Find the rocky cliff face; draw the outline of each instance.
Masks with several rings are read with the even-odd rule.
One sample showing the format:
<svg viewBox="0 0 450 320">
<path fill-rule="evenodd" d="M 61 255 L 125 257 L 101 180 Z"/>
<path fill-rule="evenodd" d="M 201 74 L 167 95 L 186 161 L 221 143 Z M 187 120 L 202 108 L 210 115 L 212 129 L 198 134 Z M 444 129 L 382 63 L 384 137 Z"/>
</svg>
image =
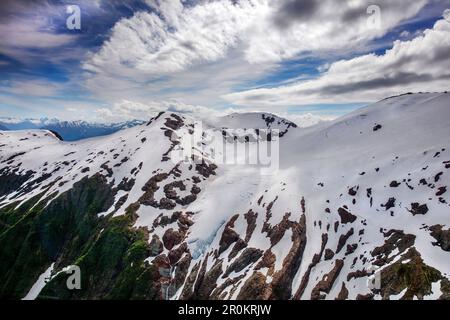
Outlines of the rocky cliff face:
<svg viewBox="0 0 450 320">
<path fill-rule="evenodd" d="M 72 143 L 61 141 L 50 131 L 0 131 L 0 297 L 10 299 L 32 298 L 47 299 L 403 299 L 449 299 L 449 257 L 450 199 L 448 193 L 450 161 L 450 115 L 448 94 L 422 94 L 391 98 L 335 121 L 303 130 L 287 121 L 267 114 L 234 115 L 220 126 L 216 120 L 204 124 L 205 138 L 195 147 L 190 161 L 181 161 L 174 155 L 190 146 L 185 142 L 197 134 L 194 119 L 171 113 L 160 114 L 146 124 L 118 132 L 110 136 Z M 249 144 L 266 134 L 265 139 L 279 143 L 278 170 L 266 175 L 257 166 L 224 164 L 222 150 L 212 150 L 206 142 L 221 139 L 240 148 Z M 81 290 L 67 289 L 65 267 L 76 265 L 81 269 Z M 279 129 L 279 135 L 267 136 L 266 128 Z M 39 277 L 47 271 L 51 275 L 47 284 Z"/>
</svg>

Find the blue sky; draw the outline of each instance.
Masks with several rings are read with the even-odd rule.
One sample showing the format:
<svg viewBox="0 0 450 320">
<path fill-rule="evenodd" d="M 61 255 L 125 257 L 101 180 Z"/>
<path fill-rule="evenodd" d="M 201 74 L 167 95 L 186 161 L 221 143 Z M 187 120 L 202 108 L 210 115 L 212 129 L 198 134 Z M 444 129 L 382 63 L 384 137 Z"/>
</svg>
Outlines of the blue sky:
<svg viewBox="0 0 450 320">
<path fill-rule="evenodd" d="M 450 52 L 450 21 L 449 16 L 450 0 L 317 1 L 311 0 L 234 0 L 189 1 L 177 0 L 84 1 L 43 0 L 39 1 L 3 0 L 0 5 L 0 117 L 57 117 L 63 119 L 82 119 L 96 121 L 117 121 L 129 118 L 145 118 L 156 112 L 169 108 L 180 112 L 220 114 L 234 110 L 263 110 L 294 117 L 308 114 L 320 118 L 333 118 L 359 107 L 391 95 L 412 91 L 439 91 L 449 89 L 449 57 L 443 53 Z M 78 5 L 80 9 L 81 30 L 69 30 L 66 25 L 68 5 Z"/>
</svg>

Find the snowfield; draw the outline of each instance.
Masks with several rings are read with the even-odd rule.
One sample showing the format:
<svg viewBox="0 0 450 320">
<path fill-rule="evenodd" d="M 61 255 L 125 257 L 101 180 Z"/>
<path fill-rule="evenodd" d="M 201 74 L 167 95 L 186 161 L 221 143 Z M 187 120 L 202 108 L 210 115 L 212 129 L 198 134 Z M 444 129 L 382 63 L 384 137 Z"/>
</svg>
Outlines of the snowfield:
<svg viewBox="0 0 450 320">
<path fill-rule="evenodd" d="M 36 196 L 48 206 L 80 181 L 100 174 L 114 191 L 114 202 L 103 212 L 98 212 L 99 219 L 126 215 L 132 207 L 136 215 L 132 227 L 147 229 L 149 246 L 158 249 L 144 260 L 159 267 L 162 299 L 365 299 L 438 298 L 445 292 L 450 272 L 450 93 L 406 94 L 389 98 L 332 121 L 307 128 L 299 128 L 290 122 L 272 115 L 259 113 L 235 114 L 202 123 L 219 140 L 229 129 L 244 129 L 239 137 L 230 140 L 237 145 L 244 145 L 262 129 L 278 129 L 282 134 L 275 138 L 279 144 L 279 169 L 271 175 L 262 175 L 258 166 L 230 165 L 216 162 L 210 150 L 198 148 L 194 153 L 205 160 L 201 163 L 174 162 L 171 155 L 183 148 L 182 138 L 193 134 L 195 119 L 181 114 L 163 113 L 145 124 L 120 131 L 108 136 L 66 143 L 47 130 L 0 131 L 0 184 L 0 209 L 13 204 L 16 209 Z M 36 288 L 44 285 L 42 275 L 27 297 L 37 297 Z M 376 277 L 381 287 L 371 288 L 368 282 Z M 47 266 L 41 273 L 47 278 L 51 269 Z M 18 181 L 14 186 L 3 181 Z M 438 274 L 434 279 L 423 275 Z"/>
</svg>

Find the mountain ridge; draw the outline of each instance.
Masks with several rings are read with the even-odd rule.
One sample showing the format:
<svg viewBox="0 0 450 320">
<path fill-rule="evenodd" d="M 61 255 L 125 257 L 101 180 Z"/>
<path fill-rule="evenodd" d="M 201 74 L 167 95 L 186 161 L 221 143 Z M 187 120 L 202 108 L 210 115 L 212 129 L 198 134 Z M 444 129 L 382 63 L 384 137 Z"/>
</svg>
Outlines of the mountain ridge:
<svg viewBox="0 0 450 320">
<path fill-rule="evenodd" d="M 89 122 L 82 120 L 66 121 L 55 119 L 49 119 L 45 118 L 39 119 L 24 119 L 4 118 L 0 118 L 0 126 L 11 131 L 37 129 L 49 130 L 59 133 L 64 140 L 70 141 L 74 141 L 111 134 L 118 131 L 138 125 L 143 124 L 145 121 L 138 120 L 134 120 L 117 123 L 110 123 L 112 124 L 93 122 Z"/>
<path fill-rule="evenodd" d="M 188 147 L 182 137 L 194 135 L 195 119 L 175 113 L 163 113 L 143 125 L 117 132 L 109 136 L 75 142 L 61 142 L 47 131 L 3 132 L 0 155 L 0 244 L 9 250 L 0 253 L 0 259 L 6 262 L 2 268 L 0 296 L 22 298 L 35 286 L 43 285 L 34 297 L 53 297 L 69 299 L 372 299 L 427 299 L 448 298 L 449 277 L 448 260 L 450 229 L 448 188 L 450 161 L 450 148 L 447 139 L 450 128 L 449 94 L 424 94 L 403 96 L 379 102 L 329 123 L 302 129 L 283 123 L 282 134 L 272 140 L 279 143 L 279 169 L 272 175 L 261 175 L 260 168 L 225 164 L 207 148 L 194 150 L 195 155 L 204 161 L 192 163 L 174 161 L 176 152 Z M 230 122 L 228 130 L 213 123 L 206 123 L 207 138 L 228 139 L 239 145 L 251 142 L 269 125 L 261 115 L 255 115 L 247 126 L 242 118 Z M 64 276 L 60 271 L 74 263 L 82 269 L 82 291 L 66 290 Z M 51 267 L 52 279 L 48 284 L 39 283 L 38 278 Z M 378 280 L 381 286 L 373 288 L 368 284 Z M 255 121 L 261 123 L 260 128 L 254 128 Z M 38 254 L 29 254 L 38 247 Z M 11 267 L 22 265 L 19 271 Z"/>
</svg>

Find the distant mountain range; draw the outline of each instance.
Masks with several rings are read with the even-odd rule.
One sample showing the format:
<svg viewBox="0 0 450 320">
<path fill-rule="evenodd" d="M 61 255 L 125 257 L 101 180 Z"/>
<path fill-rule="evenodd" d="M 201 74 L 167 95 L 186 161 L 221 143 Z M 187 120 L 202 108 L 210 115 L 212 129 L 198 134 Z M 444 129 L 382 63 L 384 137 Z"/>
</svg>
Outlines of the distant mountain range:
<svg viewBox="0 0 450 320">
<path fill-rule="evenodd" d="M 18 130 L 41 129 L 50 130 L 57 133 L 66 141 L 75 141 L 83 139 L 112 134 L 120 130 L 133 127 L 144 123 L 144 121 L 139 120 L 135 120 L 117 123 L 106 124 L 102 123 L 94 123 L 83 121 L 61 121 L 57 119 L 50 119 L 46 118 L 38 119 L 26 119 L 4 118 L 0 118 L 0 130 Z"/>
</svg>

